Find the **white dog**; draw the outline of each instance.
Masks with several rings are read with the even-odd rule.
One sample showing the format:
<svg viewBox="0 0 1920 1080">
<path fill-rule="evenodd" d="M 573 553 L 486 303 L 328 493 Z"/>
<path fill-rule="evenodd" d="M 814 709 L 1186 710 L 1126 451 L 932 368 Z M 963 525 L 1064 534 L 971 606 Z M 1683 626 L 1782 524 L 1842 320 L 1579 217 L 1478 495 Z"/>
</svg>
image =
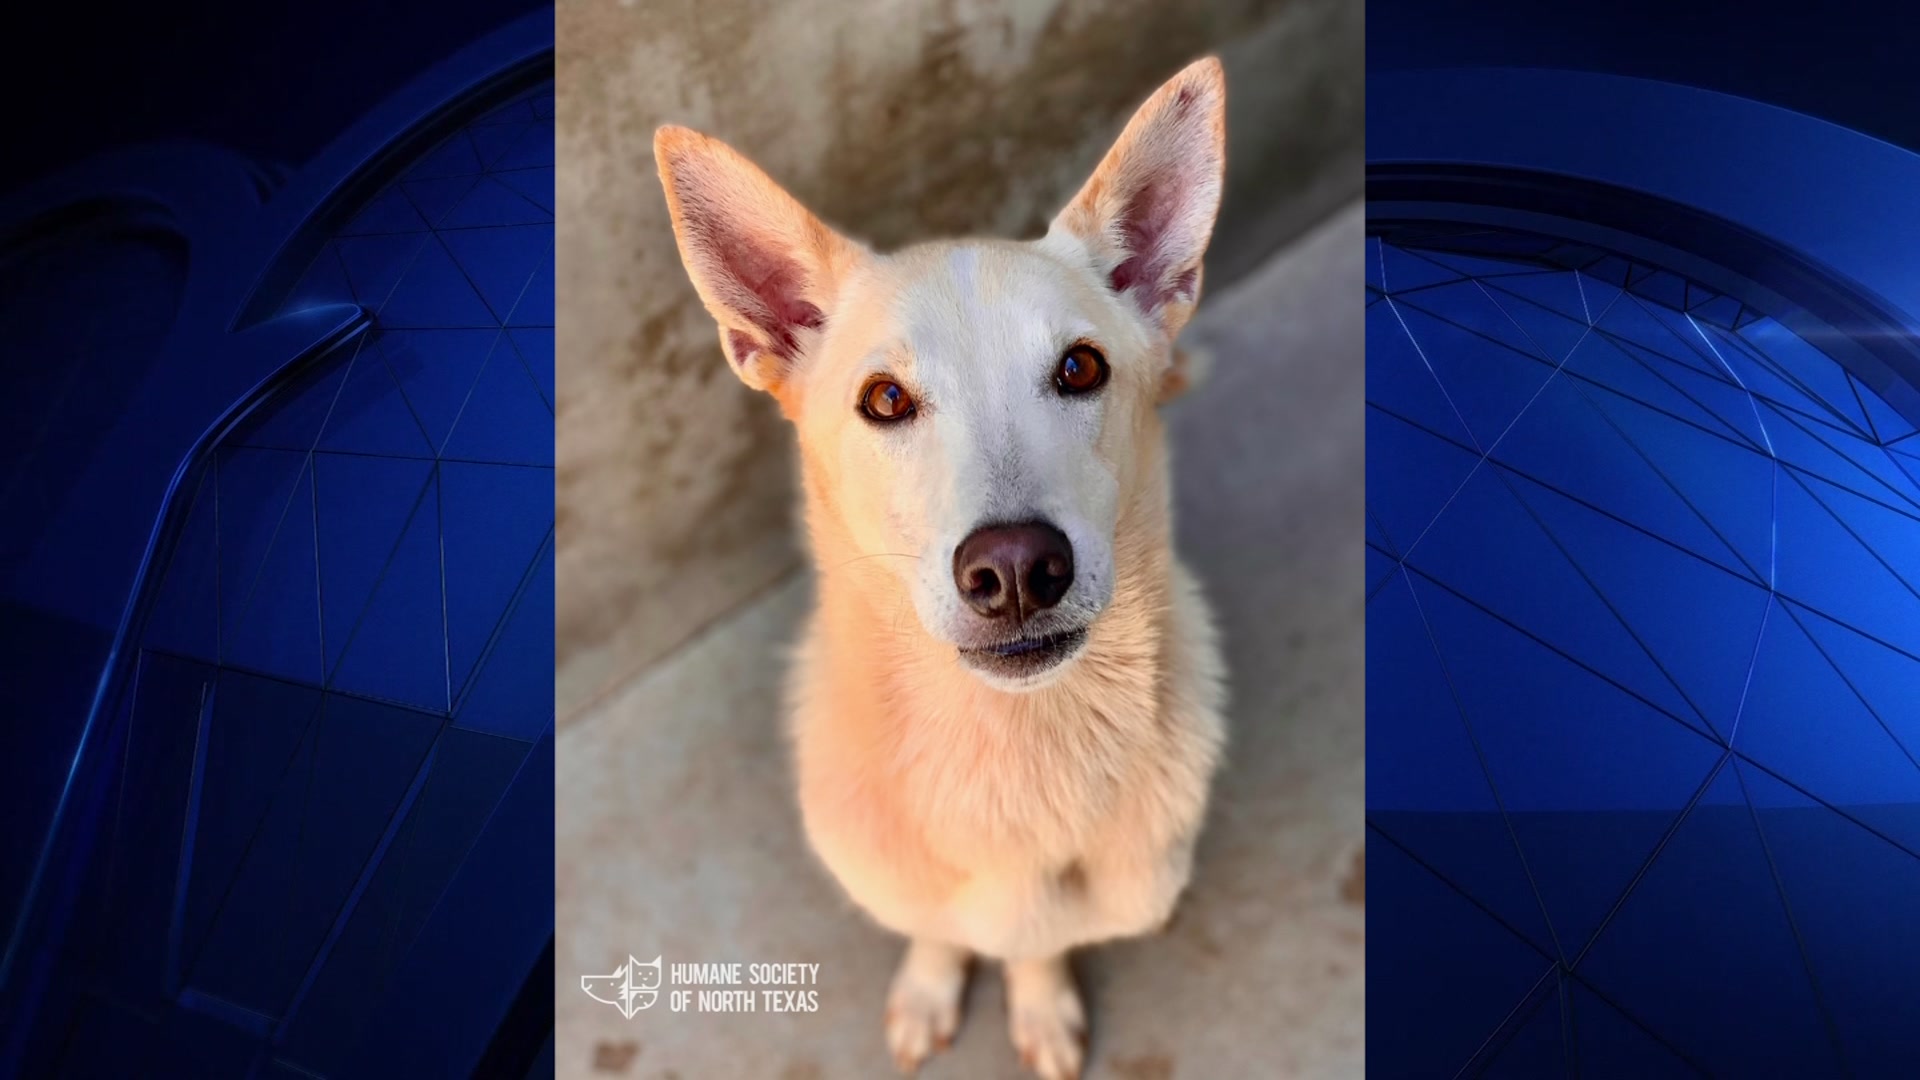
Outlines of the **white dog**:
<svg viewBox="0 0 1920 1080">
<path fill-rule="evenodd" d="M 805 829 L 818 855 L 861 908 L 911 941 L 890 993 L 884 1027 L 895 1063 L 909 1072 L 954 1036 L 970 957 L 1004 961 L 1013 1041 L 1026 1065 L 1049 1080 L 1080 1074 L 1086 1018 L 1066 960 L 1070 948 L 1161 928 L 1185 885 L 1223 739 L 1221 662 L 1202 596 L 1171 550 L 1168 475 L 1159 403 L 1183 387 L 1188 373 L 1172 343 L 1194 308 L 1224 175 L 1224 77 L 1216 59 L 1192 64 L 1154 94 L 1040 241 L 940 241 L 882 255 L 836 233 L 725 144 L 680 127 L 661 128 L 654 144 L 681 256 L 719 331 L 727 362 L 748 385 L 773 394 L 798 431 L 818 597 L 791 681 L 792 730 Z"/>
</svg>

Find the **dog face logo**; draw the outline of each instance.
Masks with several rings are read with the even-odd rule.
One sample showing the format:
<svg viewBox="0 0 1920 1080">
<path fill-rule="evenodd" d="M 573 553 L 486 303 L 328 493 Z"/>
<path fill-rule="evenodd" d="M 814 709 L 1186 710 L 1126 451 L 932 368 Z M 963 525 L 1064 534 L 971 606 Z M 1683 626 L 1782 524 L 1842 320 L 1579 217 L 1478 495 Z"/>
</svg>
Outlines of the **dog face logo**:
<svg viewBox="0 0 1920 1080">
<path fill-rule="evenodd" d="M 595 1000 L 615 1006 L 628 1020 L 637 1012 L 649 1008 L 655 1003 L 662 980 L 661 956 L 648 963 L 643 963 L 629 955 L 627 962 L 606 975 L 590 975 L 582 977 L 581 984 L 584 991 Z"/>
</svg>

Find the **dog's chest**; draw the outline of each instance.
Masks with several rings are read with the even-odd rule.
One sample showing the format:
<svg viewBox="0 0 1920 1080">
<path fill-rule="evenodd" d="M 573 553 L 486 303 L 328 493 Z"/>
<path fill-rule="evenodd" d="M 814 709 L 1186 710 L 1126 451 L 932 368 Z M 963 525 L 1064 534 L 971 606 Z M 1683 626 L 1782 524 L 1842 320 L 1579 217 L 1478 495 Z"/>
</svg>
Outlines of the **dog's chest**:
<svg viewBox="0 0 1920 1080">
<path fill-rule="evenodd" d="M 1142 806 L 1117 806 L 1105 818 L 1087 823 L 1068 845 L 1039 857 L 1033 849 L 978 852 L 959 887 L 924 916 L 940 933 L 989 955 L 1008 957 L 1049 954 L 1072 945 L 1141 933 L 1162 924 L 1169 916 L 1190 870 L 1190 844 L 1180 838 L 1169 838 L 1146 822 Z"/>
<path fill-rule="evenodd" d="M 854 781 L 850 776 L 802 775 L 808 831 L 816 849 L 852 897 L 884 924 L 900 932 L 958 942 L 990 955 L 1005 956 L 1140 932 L 1163 922 L 1186 879 L 1200 792 L 1178 790 L 1181 771 L 1164 765 L 1182 752 L 1174 739 L 1160 746 L 1149 734 L 1108 724 L 1091 730 L 1009 733 L 909 751 L 908 767 Z"/>
</svg>

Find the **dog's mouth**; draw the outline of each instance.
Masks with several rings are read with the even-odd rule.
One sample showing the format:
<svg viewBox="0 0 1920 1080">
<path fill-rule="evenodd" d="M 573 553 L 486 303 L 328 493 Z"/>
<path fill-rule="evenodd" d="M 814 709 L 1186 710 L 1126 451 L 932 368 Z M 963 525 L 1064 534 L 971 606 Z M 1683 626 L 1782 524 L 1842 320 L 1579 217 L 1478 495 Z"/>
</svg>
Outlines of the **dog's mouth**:
<svg viewBox="0 0 1920 1080">
<path fill-rule="evenodd" d="M 1004 679 L 1019 681 L 1030 680 L 1056 667 L 1078 653 L 1086 642 L 1087 630 L 1083 627 L 1053 633 L 1025 636 L 1009 641 L 986 646 L 964 647 L 958 651 L 963 663 L 977 671 Z"/>
</svg>

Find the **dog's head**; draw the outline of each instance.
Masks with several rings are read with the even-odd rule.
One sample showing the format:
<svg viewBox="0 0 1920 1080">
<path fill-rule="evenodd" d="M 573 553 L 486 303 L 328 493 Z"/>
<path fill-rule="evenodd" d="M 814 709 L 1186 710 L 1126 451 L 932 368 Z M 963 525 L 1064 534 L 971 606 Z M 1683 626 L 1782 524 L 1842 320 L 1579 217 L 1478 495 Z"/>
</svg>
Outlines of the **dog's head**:
<svg viewBox="0 0 1920 1080">
<path fill-rule="evenodd" d="M 944 241 L 880 255 L 832 231 L 740 155 L 719 142 L 683 128 L 662 128 L 654 145 L 681 255 L 698 293 L 718 323 L 725 356 L 746 384 L 772 393 L 798 428 L 810 493 L 851 547 L 901 578 L 924 629 L 992 683 L 1013 689 L 1038 684 L 1074 655 L 1114 595 L 1117 523 L 1139 486 L 1157 483 L 1158 454 L 1141 454 L 1140 440 L 1157 437 L 1151 409 L 1184 382 L 1171 345 L 1199 297 L 1202 258 L 1218 210 L 1224 158 L 1224 84 L 1219 62 L 1207 58 L 1183 70 L 1142 106 L 1104 160 L 1039 241 Z"/>
</svg>

